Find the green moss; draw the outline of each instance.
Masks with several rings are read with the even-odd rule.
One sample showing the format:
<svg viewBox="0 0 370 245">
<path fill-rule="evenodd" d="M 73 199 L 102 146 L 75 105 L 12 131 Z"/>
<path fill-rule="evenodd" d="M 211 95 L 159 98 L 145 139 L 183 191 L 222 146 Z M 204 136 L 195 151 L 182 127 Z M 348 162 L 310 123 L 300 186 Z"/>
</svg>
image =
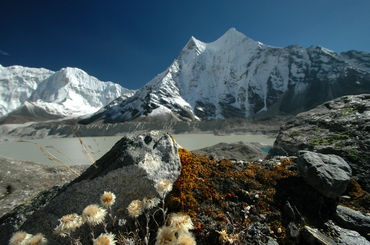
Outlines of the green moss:
<svg viewBox="0 0 370 245">
<path fill-rule="evenodd" d="M 316 138 L 314 138 L 310 139 L 309 144 L 312 145 L 316 146 L 317 145 L 330 145 L 335 143 L 336 144 L 341 141 L 349 139 L 349 136 L 345 134 L 336 134 L 331 136 L 327 138 L 320 137 Z"/>
<path fill-rule="evenodd" d="M 352 158 L 358 161 L 366 159 L 366 155 L 360 152 L 356 149 L 355 148 L 351 148 L 347 150 L 348 155 Z"/>
<path fill-rule="evenodd" d="M 335 113 L 335 116 L 340 117 L 348 115 L 354 114 L 358 111 L 354 108 L 350 108 L 352 107 L 348 108 L 344 108 L 340 110 Z"/>
<path fill-rule="evenodd" d="M 310 139 L 309 144 L 312 145 L 316 146 L 317 145 L 330 145 L 331 143 L 331 141 L 327 139 L 323 138 L 319 137 L 321 138 L 314 138 Z"/>
<path fill-rule="evenodd" d="M 338 141 L 345 140 L 349 139 L 349 136 L 345 134 L 338 134 L 331 136 L 332 141 L 335 141 L 333 142 Z"/>
<path fill-rule="evenodd" d="M 300 132 L 296 130 L 292 130 L 294 131 L 289 132 L 289 136 L 292 137 L 299 136 L 300 134 Z"/>
</svg>

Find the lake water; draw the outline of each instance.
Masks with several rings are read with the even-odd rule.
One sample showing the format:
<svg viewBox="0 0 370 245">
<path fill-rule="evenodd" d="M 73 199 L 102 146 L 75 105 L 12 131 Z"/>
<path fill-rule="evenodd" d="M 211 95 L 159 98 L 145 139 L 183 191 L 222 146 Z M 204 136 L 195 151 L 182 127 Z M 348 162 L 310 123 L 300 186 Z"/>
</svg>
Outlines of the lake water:
<svg viewBox="0 0 370 245">
<path fill-rule="evenodd" d="M 41 139 L 30 140 L 26 142 L 22 142 L 6 141 L 0 142 L 0 155 L 14 159 L 35 161 L 44 164 L 54 166 L 59 165 L 55 161 L 49 160 L 50 156 L 58 158 L 59 160 L 68 165 L 76 165 L 89 164 L 98 159 L 104 154 L 111 149 L 116 142 L 122 137 L 118 136 L 112 137 L 83 137 L 82 140 L 90 157 L 85 154 L 78 138 L 63 138 Z M 230 143 L 241 141 L 248 142 L 259 142 L 268 145 L 272 145 L 275 139 L 269 138 L 265 135 L 240 135 L 218 136 L 210 134 L 176 134 L 171 136 L 173 136 L 178 144 L 191 151 L 192 150 L 208 147 L 221 142 Z M 49 157 L 44 155 L 50 153 Z"/>
</svg>

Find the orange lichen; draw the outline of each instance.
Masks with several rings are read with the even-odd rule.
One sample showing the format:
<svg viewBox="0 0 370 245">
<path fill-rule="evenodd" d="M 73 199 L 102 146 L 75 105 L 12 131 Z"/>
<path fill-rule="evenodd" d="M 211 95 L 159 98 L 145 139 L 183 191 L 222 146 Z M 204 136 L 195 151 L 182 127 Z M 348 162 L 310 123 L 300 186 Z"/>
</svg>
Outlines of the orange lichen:
<svg viewBox="0 0 370 245">
<path fill-rule="evenodd" d="M 280 165 L 275 167 L 264 167 L 259 164 L 255 163 L 250 164 L 242 169 L 238 169 L 234 163 L 226 159 L 220 160 L 211 159 L 207 156 L 190 152 L 185 149 L 179 149 L 179 153 L 182 166 L 181 174 L 174 184 L 174 188 L 166 202 L 171 210 L 185 212 L 194 218 L 200 213 L 205 213 L 208 215 L 220 218 L 225 219 L 225 215 L 221 209 L 229 206 L 228 202 L 232 201 L 237 198 L 235 193 L 241 189 L 237 185 L 247 185 L 249 189 L 255 189 L 262 190 L 257 202 L 259 211 L 266 212 L 270 212 L 270 206 L 273 202 L 273 196 L 275 192 L 274 186 L 277 180 L 295 175 L 286 168 L 292 162 L 288 159 L 282 159 Z M 204 202 L 210 203 L 209 210 L 205 210 L 198 205 Z M 233 183 L 236 183 L 236 187 L 233 187 Z"/>
<path fill-rule="evenodd" d="M 351 179 L 349 184 L 347 188 L 350 196 L 351 196 L 351 198 L 355 200 L 361 197 L 367 193 L 361 188 L 361 187 L 356 180 L 352 179 Z"/>
</svg>

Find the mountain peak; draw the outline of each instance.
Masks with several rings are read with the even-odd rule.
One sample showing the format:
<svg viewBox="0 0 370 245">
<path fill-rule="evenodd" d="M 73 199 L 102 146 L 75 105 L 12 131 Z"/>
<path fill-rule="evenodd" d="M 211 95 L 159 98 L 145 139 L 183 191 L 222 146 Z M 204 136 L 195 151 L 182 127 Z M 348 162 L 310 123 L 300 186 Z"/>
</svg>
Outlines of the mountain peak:
<svg viewBox="0 0 370 245">
<path fill-rule="evenodd" d="M 179 56 L 179 59 L 181 59 L 185 62 L 192 60 L 193 58 L 203 52 L 206 48 L 206 44 L 198 40 L 194 37 L 192 36 L 188 42 L 183 49 Z"/>
<path fill-rule="evenodd" d="M 201 41 L 197 39 L 193 36 L 192 36 L 188 43 L 189 45 L 189 43 L 196 46 L 197 47 L 201 49 L 204 49 L 205 45 L 206 44 Z"/>
<path fill-rule="evenodd" d="M 244 34 L 236 30 L 237 29 L 233 27 L 229 29 L 225 34 L 226 35 L 236 35 L 244 37 L 246 37 Z"/>
<path fill-rule="evenodd" d="M 234 28 L 230 28 L 225 34 L 221 36 L 218 40 L 223 39 L 229 39 L 236 40 L 234 39 L 241 40 L 248 39 L 248 37 L 242 33 L 238 31 Z"/>
<path fill-rule="evenodd" d="M 227 32 L 215 41 L 209 44 L 210 48 L 215 49 L 224 49 L 228 50 L 233 49 L 237 46 L 241 45 L 246 46 L 253 49 L 256 49 L 261 46 L 264 46 L 264 44 L 257 42 L 238 31 L 234 28 L 230 28 Z"/>
</svg>

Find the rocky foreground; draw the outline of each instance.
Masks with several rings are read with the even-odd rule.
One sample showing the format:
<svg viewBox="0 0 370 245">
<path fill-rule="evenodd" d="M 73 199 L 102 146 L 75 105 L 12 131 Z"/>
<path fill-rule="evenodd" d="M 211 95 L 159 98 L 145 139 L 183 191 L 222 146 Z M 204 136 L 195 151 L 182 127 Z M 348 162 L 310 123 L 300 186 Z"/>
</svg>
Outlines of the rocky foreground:
<svg viewBox="0 0 370 245">
<path fill-rule="evenodd" d="M 70 244 L 68 239 L 53 234 L 54 229 L 59 223 L 58 219 L 65 215 L 74 213 L 81 214 L 86 206 L 93 203 L 100 204 L 100 196 L 106 191 L 112 191 L 117 197 L 111 211 L 116 218 L 112 222 L 106 217 L 107 229 L 117 235 L 118 244 L 145 244 L 145 236 L 149 244 L 165 244 L 165 240 L 156 239 L 157 228 L 170 223 L 174 220 L 164 221 L 163 210 L 168 209 L 168 214 L 180 212 L 190 216 L 192 223 L 191 234 L 199 244 L 370 244 L 370 195 L 367 188 L 367 162 L 361 158 L 368 159 L 370 155 L 366 150 L 368 138 L 367 116 L 370 112 L 370 95 L 344 97 L 334 101 L 328 102 L 314 110 L 297 116 L 282 127 L 276 143 L 264 160 L 246 161 L 242 159 L 221 159 L 208 148 L 202 154 L 180 149 L 169 134 L 156 131 L 128 135 L 123 138 L 105 155 L 76 179 L 63 186 L 53 187 L 40 193 L 0 218 L 0 244 L 7 244 L 13 232 L 23 230 L 31 234 L 42 232 L 51 244 Z M 131 201 L 164 196 L 165 201 L 152 210 L 133 219 L 127 209 Z M 82 244 L 91 244 L 91 231 L 89 225 L 85 224 L 72 233 L 75 237 L 79 237 Z M 158 185 L 164 178 L 172 184 L 172 191 L 165 195 Z M 96 235 L 104 232 L 104 225 L 98 225 L 93 228 Z M 351 156 L 347 151 L 353 148 L 357 151 L 357 158 Z M 181 234 L 176 234 L 170 236 L 173 243 Z M 216 150 L 226 147 L 221 145 Z M 148 223 L 146 217 L 151 218 Z"/>
</svg>

